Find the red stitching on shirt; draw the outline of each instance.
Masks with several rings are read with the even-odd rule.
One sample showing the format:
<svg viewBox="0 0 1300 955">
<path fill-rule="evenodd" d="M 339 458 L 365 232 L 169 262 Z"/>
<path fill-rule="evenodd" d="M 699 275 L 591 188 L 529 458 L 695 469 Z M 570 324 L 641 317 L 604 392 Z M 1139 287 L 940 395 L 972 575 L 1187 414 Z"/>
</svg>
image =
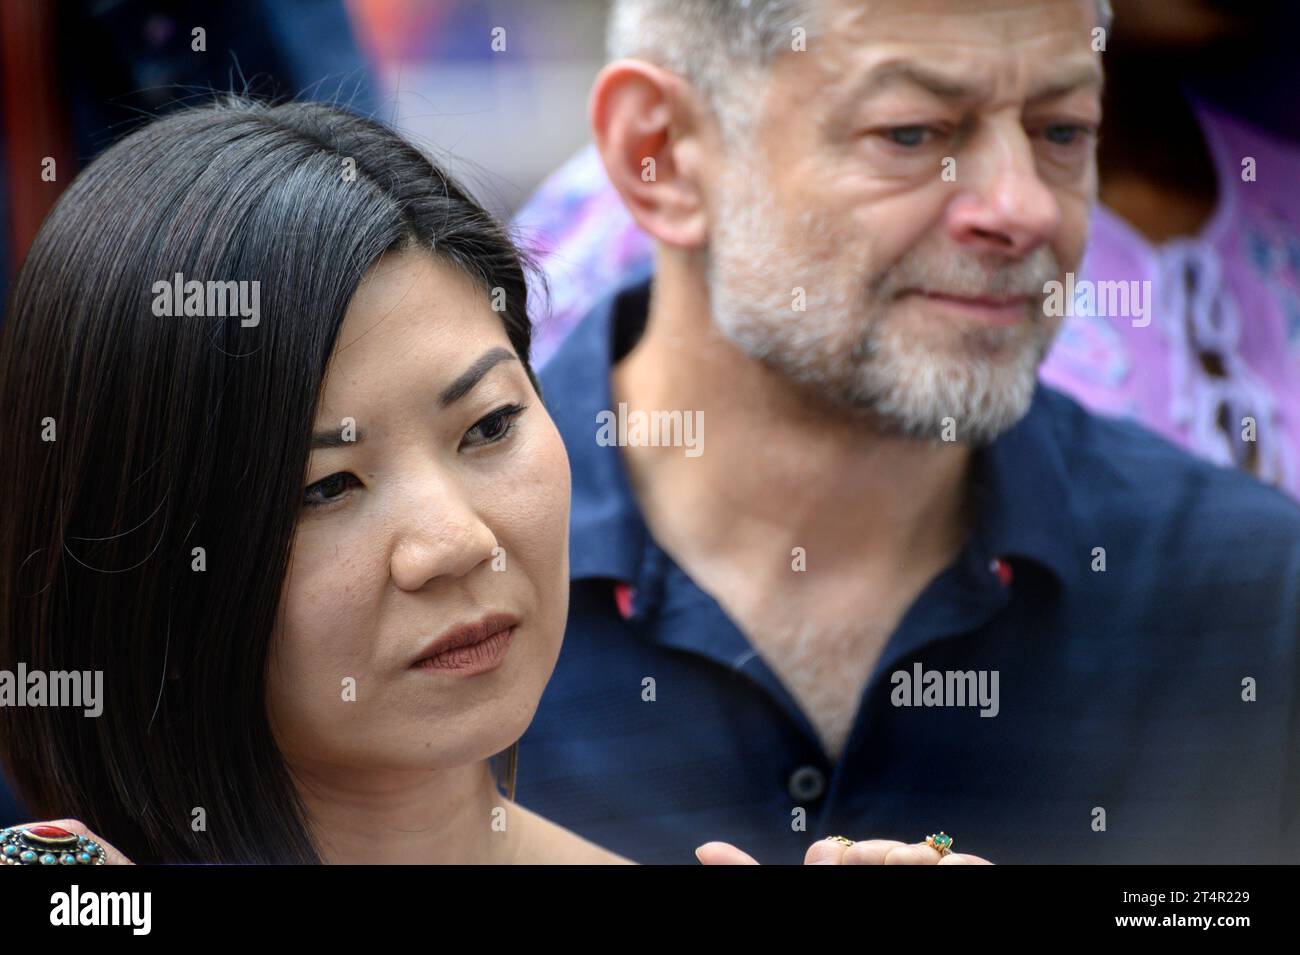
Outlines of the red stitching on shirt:
<svg viewBox="0 0 1300 955">
<path fill-rule="evenodd" d="M 627 620 L 632 616 L 633 610 L 633 588 L 628 584 L 623 582 L 619 582 L 614 585 L 614 595 L 616 604 L 623 619 Z"/>
</svg>

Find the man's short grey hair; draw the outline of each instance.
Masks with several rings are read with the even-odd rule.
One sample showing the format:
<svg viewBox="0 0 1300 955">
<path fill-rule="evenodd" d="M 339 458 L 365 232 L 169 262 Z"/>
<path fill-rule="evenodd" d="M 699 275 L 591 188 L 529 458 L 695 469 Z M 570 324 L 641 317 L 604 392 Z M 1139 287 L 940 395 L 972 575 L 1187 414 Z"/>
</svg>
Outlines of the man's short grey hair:
<svg viewBox="0 0 1300 955">
<path fill-rule="evenodd" d="M 791 49 L 801 27 L 810 45 L 815 34 L 813 17 L 816 0 L 613 0 L 608 23 L 607 44 L 609 59 L 636 58 L 649 60 L 690 80 L 719 115 L 725 128 L 728 124 L 729 105 L 745 94 L 739 87 L 758 82 L 777 57 Z M 1099 25 L 1108 32 L 1112 18 L 1110 0 L 1096 0 Z"/>
<path fill-rule="evenodd" d="M 757 82 L 779 55 L 792 49 L 796 28 L 811 34 L 811 0 L 613 0 L 608 21 L 607 51 L 611 60 L 626 58 L 646 59 L 689 80 L 713 108 L 726 128 L 731 117 L 727 99 L 738 91 L 736 87 Z"/>
</svg>

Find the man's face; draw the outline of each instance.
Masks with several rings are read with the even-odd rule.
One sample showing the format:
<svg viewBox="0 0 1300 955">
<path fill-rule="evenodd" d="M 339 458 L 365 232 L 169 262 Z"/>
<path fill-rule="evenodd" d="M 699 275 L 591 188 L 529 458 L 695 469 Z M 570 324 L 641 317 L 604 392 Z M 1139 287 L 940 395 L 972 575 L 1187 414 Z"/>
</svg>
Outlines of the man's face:
<svg viewBox="0 0 1300 955">
<path fill-rule="evenodd" d="M 950 417 L 961 440 L 983 444 L 1014 423 L 1028 407 L 1037 371 L 1060 322 L 1043 314 L 1044 284 L 1075 268 L 1085 245 L 1088 213 L 1096 192 L 1095 133 L 1100 120 L 1101 65 L 1092 49 L 1095 9 L 1091 0 L 818 0 L 807 52 L 787 52 L 773 65 L 770 85 L 747 131 L 730 148 L 712 190 L 709 278 L 716 324 L 740 348 L 771 365 L 815 397 L 844 409 L 868 411 L 883 429 L 911 436 L 940 437 Z"/>
</svg>

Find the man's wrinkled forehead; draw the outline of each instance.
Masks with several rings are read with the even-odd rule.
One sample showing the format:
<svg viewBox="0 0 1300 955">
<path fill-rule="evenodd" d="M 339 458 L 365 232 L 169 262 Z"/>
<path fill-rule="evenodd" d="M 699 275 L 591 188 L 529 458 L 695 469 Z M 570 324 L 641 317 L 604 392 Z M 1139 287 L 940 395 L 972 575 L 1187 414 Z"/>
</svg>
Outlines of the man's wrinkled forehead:
<svg viewBox="0 0 1300 955">
<path fill-rule="evenodd" d="M 867 93 L 876 85 L 914 82 L 945 98 L 987 98 L 1010 86 L 1029 99 L 1044 98 L 1078 87 L 1101 88 L 1101 59 L 1095 51 L 1093 31 L 1098 27 L 1095 0 L 815 0 L 818 23 L 818 63 L 823 79 L 844 91 Z"/>
</svg>

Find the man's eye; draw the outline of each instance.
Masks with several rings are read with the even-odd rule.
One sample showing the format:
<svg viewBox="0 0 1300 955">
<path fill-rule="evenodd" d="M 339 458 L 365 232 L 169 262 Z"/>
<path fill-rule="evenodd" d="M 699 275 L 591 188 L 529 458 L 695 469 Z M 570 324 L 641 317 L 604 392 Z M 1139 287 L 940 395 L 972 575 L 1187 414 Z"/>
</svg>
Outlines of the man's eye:
<svg viewBox="0 0 1300 955">
<path fill-rule="evenodd" d="M 466 433 L 463 444 L 474 445 L 485 445 L 503 440 L 513 429 L 517 417 L 527 406 L 512 404 L 496 410 L 478 421 Z"/>
<path fill-rule="evenodd" d="M 1045 127 L 1043 136 L 1054 145 L 1067 146 L 1073 145 L 1089 134 L 1090 130 L 1085 126 L 1074 124 L 1056 124 Z"/>
<path fill-rule="evenodd" d="M 922 145 L 932 137 L 935 131 L 930 127 L 919 125 L 892 127 L 885 130 L 885 134 L 891 142 L 904 147 L 914 147 Z"/>
<path fill-rule="evenodd" d="M 304 492 L 304 507 L 320 507 L 331 503 L 339 499 L 353 486 L 360 486 L 360 480 L 354 475 L 349 472 L 338 472 L 309 485 Z"/>
</svg>

